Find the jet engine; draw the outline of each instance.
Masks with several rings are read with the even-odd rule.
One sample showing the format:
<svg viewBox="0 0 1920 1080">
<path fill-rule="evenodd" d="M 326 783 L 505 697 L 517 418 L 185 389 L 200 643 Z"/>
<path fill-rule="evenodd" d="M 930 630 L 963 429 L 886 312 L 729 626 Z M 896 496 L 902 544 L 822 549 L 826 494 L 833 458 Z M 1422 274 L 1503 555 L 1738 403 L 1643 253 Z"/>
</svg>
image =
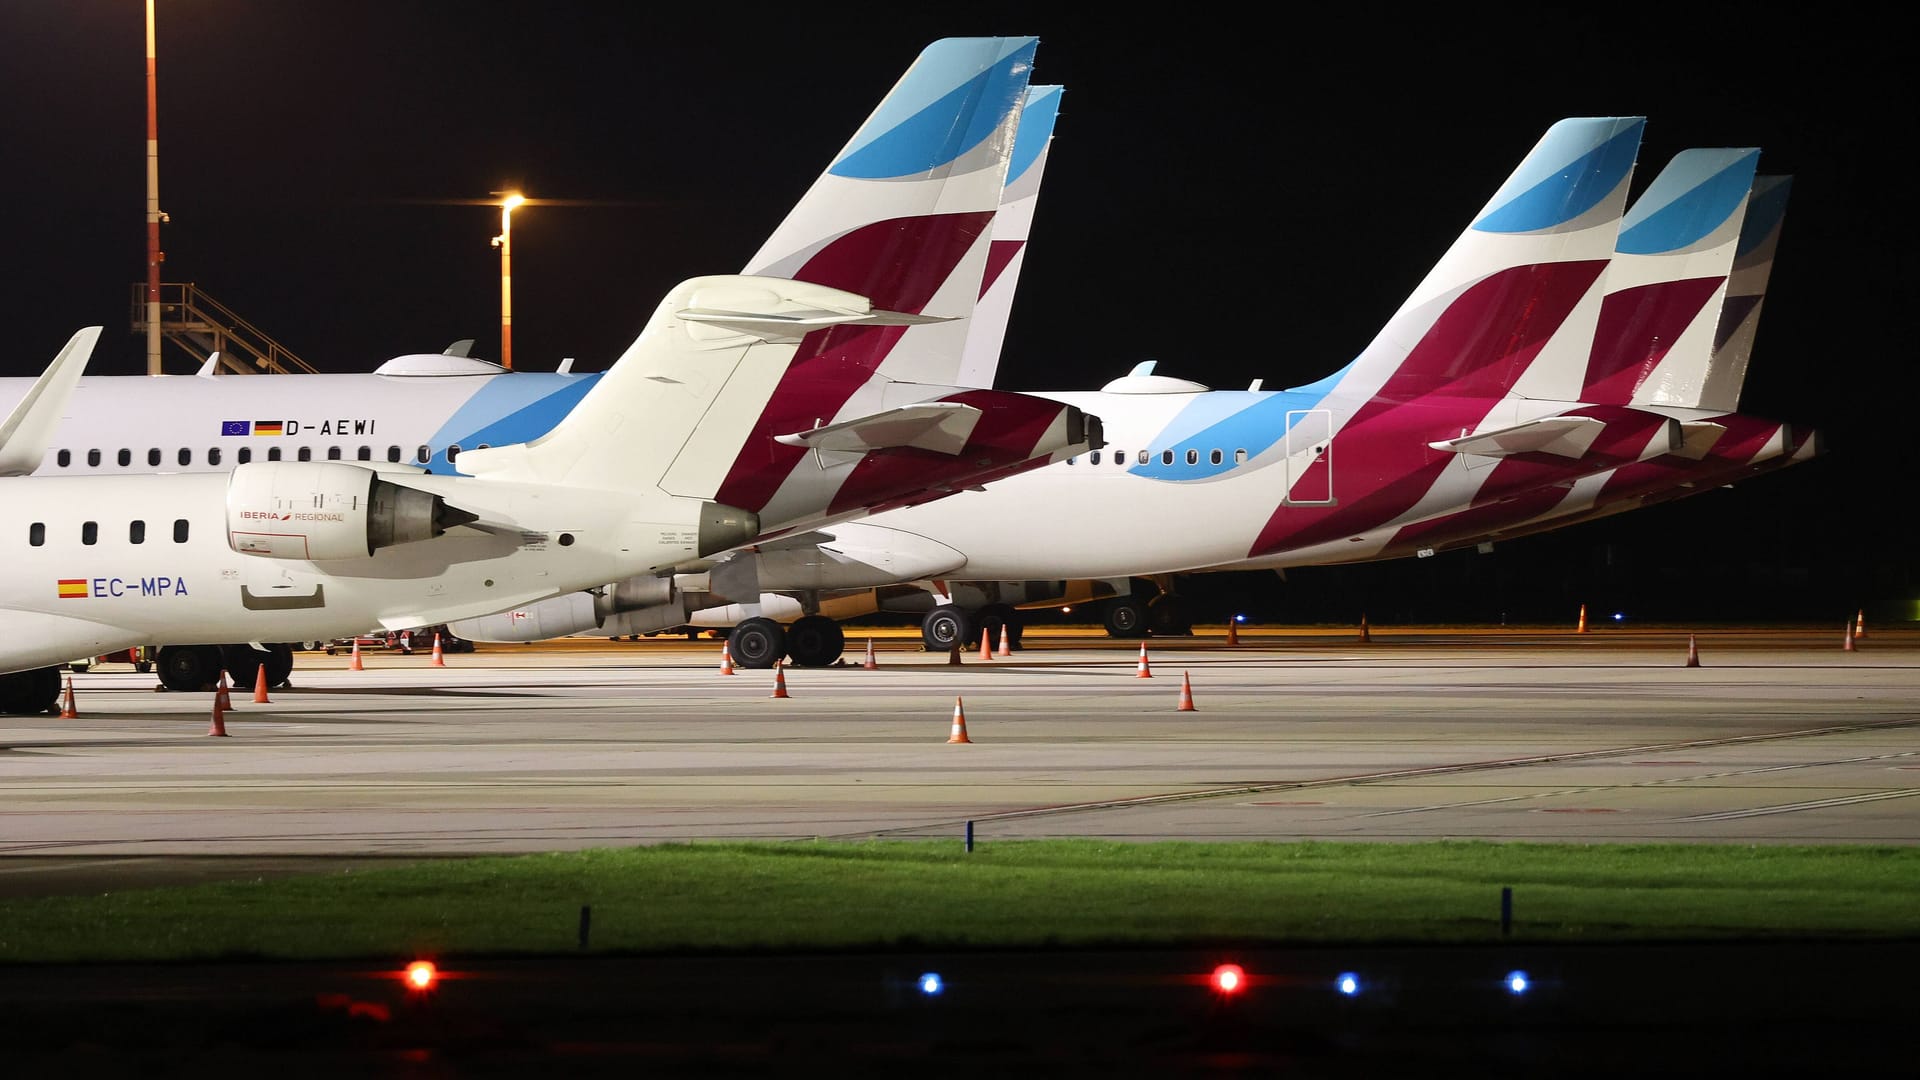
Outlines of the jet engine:
<svg viewBox="0 0 1920 1080">
<path fill-rule="evenodd" d="M 365 558 L 378 549 L 433 538 L 456 526 L 477 520 L 478 516 L 447 505 L 440 496 L 383 480 L 373 470 L 338 462 L 263 462 L 238 465 L 232 470 L 225 499 L 229 548 L 239 553 L 289 560 L 320 561 Z"/>
</svg>

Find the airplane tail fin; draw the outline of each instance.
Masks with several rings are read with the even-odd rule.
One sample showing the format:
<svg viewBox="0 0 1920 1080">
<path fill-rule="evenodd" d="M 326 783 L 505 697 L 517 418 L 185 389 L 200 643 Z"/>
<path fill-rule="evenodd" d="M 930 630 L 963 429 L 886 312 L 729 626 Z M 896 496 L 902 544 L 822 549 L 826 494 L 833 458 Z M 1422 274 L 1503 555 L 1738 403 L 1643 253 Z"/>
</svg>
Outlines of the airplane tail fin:
<svg viewBox="0 0 1920 1080">
<path fill-rule="evenodd" d="M 1436 393 L 1464 396 L 1499 396 L 1514 390 L 1529 366 L 1548 348 L 1586 350 L 1599 309 L 1595 286 L 1611 256 L 1644 126 L 1643 117 L 1565 118 L 1551 127 L 1337 383 L 1342 394 L 1401 402 Z"/>
<path fill-rule="evenodd" d="M 1737 251 L 1715 335 L 1711 361 L 1697 403 L 1700 408 L 1732 412 L 1737 409 L 1776 252 L 1791 185 L 1791 176 L 1762 176 L 1755 179 L 1741 228 Z"/>
<path fill-rule="evenodd" d="M 67 402 L 84 371 L 103 328 L 97 326 L 84 328 L 74 334 L 0 425 L 0 476 L 25 476 L 35 471 L 45 457 L 54 432 L 65 415 Z"/>
<path fill-rule="evenodd" d="M 1032 37 L 945 38 L 928 45 L 741 272 L 811 282 L 870 297 L 876 306 L 903 312 L 937 311 L 956 320 L 885 334 L 883 351 L 864 360 L 871 368 L 897 380 L 938 383 L 953 382 L 988 259 L 992 223 L 1000 204 L 1038 41 Z"/>
<path fill-rule="evenodd" d="M 1061 86 L 1035 86 L 1028 89 L 1000 207 L 993 224 L 990 253 L 981 294 L 953 382 L 964 386 L 993 387 L 1048 157 L 1063 91 Z"/>
<path fill-rule="evenodd" d="M 1759 153 L 1755 148 L 1688 149 L 1675 156 L 1627 212 L 1606 277 L 1606 295 L 1578 399 L 1589 404 L 1694 406 L 1710 364 L 1713 330 L 1730 273 Z"/>
</svg>

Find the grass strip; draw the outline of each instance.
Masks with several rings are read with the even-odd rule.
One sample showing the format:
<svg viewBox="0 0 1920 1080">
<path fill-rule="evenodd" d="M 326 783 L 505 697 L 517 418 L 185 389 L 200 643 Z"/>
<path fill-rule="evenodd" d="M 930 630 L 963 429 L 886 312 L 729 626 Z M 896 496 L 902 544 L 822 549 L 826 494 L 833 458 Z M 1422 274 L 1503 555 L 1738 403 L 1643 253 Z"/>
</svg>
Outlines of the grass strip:
<svg viewBox="0 0 1920 1080">
<path fill-rule="evenodd" d="M 113 962 L 259 958 L 292 959 L 574 953 L 581 906 L 591 906 L 592 951 L 646 953 L 1310 944 L 1382 945 L 1480 943 L 1502 940 L 1501 891 L 1513 889 L 1512 942 L 1920 940 L 1920 848 L 1884 846 L 1583 845 L 1449 841 L 1417 843 L 1117 843 L 1089 840 L 987 841 L 968 854 L 957 841 L 687 843 L 523 856 L 441 860 L 377 870 L 0 902 L 0 962 Z"/>
</svg>

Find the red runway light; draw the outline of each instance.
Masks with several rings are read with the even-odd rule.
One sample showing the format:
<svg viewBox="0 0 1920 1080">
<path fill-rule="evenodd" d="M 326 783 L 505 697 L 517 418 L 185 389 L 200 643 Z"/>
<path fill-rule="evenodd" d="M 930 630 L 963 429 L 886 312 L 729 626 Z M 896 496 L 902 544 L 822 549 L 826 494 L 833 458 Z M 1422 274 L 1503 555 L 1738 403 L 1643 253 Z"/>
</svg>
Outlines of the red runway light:
<svg viewBox="0 0 1920 1080">
<path fill-rule="evenodd" d="M 1246 981 L 1245 971 L 1239 966 L 1234 964 L 1222 964 L 1215 969 L 1211 978 L 1212 985 L 1217 992 L 1229 995 L 1237 993 L 1244 988 Z"/>
<path fill-rule="evenodd" d="M 438 977 L 435 965 L 427 961 L 417 961 L 407 966 L 404 975 L 404 979 L 409 988 L 416 991 L 424 991 L 432 988 Z"/>
</svg>

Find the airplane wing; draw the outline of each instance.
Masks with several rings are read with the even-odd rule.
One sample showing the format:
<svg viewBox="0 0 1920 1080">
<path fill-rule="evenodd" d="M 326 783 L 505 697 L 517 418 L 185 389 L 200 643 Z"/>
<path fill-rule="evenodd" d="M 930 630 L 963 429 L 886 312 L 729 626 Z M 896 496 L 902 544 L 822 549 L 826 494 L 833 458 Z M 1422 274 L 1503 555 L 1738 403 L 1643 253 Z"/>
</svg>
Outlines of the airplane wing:
<svg viewBox="0 0 1920 1080">
<path fill-rule="evenodd" d="M 792 446 L 802 446 L 822 450 L 860 452 L 891 447 L 911 447 L 951 455 L 961 453 L 982 413 L 979 408 L 955 402 L 925 402 L 891 409 L 852 420 L 774 437 L 776 442 Z"/>
<path fill-rule="evenodd" d="M 0 426 L 0 476 L 25 476 L 31 474 L 45 458 L 53 433 L 63 418 L 72 392 L 84 371 L 103 328 L 96 326 L 81 329 L 73 336 Z"/>
</svg>

